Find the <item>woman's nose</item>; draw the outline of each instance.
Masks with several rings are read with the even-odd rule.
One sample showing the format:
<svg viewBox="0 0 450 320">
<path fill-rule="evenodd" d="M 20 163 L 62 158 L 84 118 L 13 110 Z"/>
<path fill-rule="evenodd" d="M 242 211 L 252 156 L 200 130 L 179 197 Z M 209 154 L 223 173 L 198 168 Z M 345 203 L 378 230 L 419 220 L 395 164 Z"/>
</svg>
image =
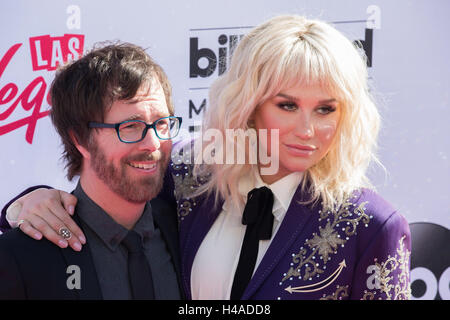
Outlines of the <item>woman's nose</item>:
<svg viewBox="0 0 450 320">
<path fill-rule="evenodd" d="M 314 135 L 314 128 L 313 123 L 308 115 L 301 115 L 298 120 L 298 124 L 295 129 L 295 135 L 299 137 L 299 138 L 303 140 L 307 140 L 311 139 Z"/>
</svg>

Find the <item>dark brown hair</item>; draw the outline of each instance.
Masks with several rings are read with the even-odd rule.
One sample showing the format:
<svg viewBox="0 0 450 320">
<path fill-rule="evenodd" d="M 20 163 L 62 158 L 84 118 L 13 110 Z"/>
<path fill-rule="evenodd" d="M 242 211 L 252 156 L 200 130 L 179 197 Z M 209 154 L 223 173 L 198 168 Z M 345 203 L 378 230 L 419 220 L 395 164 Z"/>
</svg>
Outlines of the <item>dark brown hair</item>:
<svg viewBox="0 0 450 320">
<path fill-rule="evenodd" d="M 70 63 L 57 71 L 50 90 L 52 108 L 50 116 L 55 127 L 61 138 L 64 149 L 63 157 L 67 162 L 67 176 L 69 180 L 80 173 L 82 164 L 82 157 L 71 139 L 70 132 L 72 132 L 80 145 L 89 147 L 90 130 L 87 125 L 89 121 L 103 122 L 105 113 L 111 106 L 114 101 L 131 99 L 135 96 L 139 88 L 145 84 L 150 85 L 152 78 L 157 77 L 163 89 L 170 115 L 175 114 L 171 96 L 171 87 L 166 75 L 161 67 L 153 61 L 141 47 L 127 43 L 103 43 L 97 45 L 94 49 L 78 60 Z"/>
</svg>

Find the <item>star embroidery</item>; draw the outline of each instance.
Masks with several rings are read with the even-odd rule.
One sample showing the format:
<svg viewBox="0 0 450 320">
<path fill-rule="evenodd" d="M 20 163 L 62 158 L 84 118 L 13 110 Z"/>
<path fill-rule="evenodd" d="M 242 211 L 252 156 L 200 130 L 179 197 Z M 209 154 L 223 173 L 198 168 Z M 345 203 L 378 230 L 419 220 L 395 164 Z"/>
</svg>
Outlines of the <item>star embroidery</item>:
<svg viewBox="0 0 450 320">
<path fill-rule="evenodd" d="M 311 249 L 316 249 L 322 257 L 325 265 L 327 263 L 329 255 L 332 253 L 334 253 L 338 246 L 345 243 L 346 241 L 340 238 L 336 231 L 332 227 L 329 222 L 324 228 L 319 227 L 320 236 L 315 233 L 313 239 L 308 240 L 307 243 Z"/>
</svg>

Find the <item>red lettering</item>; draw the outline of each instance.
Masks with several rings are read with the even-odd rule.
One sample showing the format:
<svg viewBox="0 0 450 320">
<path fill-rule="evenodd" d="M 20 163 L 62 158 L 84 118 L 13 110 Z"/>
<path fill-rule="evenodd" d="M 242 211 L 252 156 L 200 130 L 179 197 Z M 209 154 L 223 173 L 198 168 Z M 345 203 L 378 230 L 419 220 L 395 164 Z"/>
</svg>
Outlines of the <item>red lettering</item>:
<svg viewBox="0 0 450 320">
<path fill-rule="evenodd" d="M 51 38 L 48 34 L 43 36 L 33 37 L 29 38 L 30 50 L 33 71 L 44 70 L 48 68 L 50 64 L 51 50 Z"/>
<path fill-rule="evenodd" d="M 2 76 L 4 71 L 12 58 L 22 44 L 20 43 L 18 43 L 10 48 L 5 55 L 0 61 L 0 79 Z"/>
<path fill-rule="evenodd" d="M 26 133 L 26 141 L 31 144 L 32 143 L 37 121 L 42 118 L 48 115 L 50 111 L 40 111 L 44 99 L 47 86 L 43 77 L 38 77 L 32 81 L 10 106 L 4 111 L 0 113 L 0 123 L 9 118 L 20 102 L 25 112 L 33 109 L 31 115 L 19 120 L 6 124 L 0 125 L 0 136 L 12 131 L 23 126 L 28 125 Z M 12 83 L 7 83 L 0 91 L 0 105 L 7 104 L 15 98 L 18 92 L 18 89 L 16 85 Z M 14 55 L 22 44 L 17 44 L 10 48 L 0 62 L 0 78 Z M 37 93 L 33 96 L 33 92 Z"/>
<path fill-rule="evenodd" d="M 15 130 L 25 125 L 29 125 L 26 134 L 26 141 L 32 145 L 33 137 L 36 125 L 37 120 L 44 117 L 48 115 L 50 111 L 46 111 L 42 112 L 40 110 L 40 105 L 36 105 L 36 107 L 33 111 L 32 115 L 3 126 L 0 126 L 0 136 Z"/>
<path fill-rule="evenodd" d="M 47 35 L 29 38 L 32 67 L 34 71 L 39 70 L 43 70 L 45 69 L 50 71 L 55 70 L 58 66 L 71 60 L 76 59 L 82 55 L 84 44 L 84 35 L 70 34 L 65 34 L 64 36 L 58 37 L 51 37 Z"/>
<path fill-rule="evenodd" d="M 65 53 L 65 57 L 67 57 L 67 60 L 75 60 L 82 56 L 83 55 L 84 41 L 84 35 L 72 34 L 66 34 L 64 35 L 65 43 L 64 51 Z"/>
<path fill-rule="evenodd" d="M 50 70 L 55 70 L 59 65 L 63 65 L 67 60 L 64 55 L 62 47 L 62 42 L 64 45 L 64 37 L 55 37 L 53 39 L 52 37 L 51 50 L 50 68 L 47 69 Z"/>
<path fill-rule="evenodd" d="M 33 139 L 36 126 L 38 120 L 48 115 L 50 111 L 45 111 L 41 112 L 40 109 L 45 96 L 46 86 L 45 80 L 40 76 L 30 83 L 20 96 L 16 100 L 4 113 L 0 114 L 0 120 L 7 119 L 17 106 L 20 101 L 24 110 L 28 111 L 33 108 L 33 113 L 29 116 L 6 125 L 0 126 L 0 136 L 25 125 L 29 125 L 26 132 L 26 141 L 31 144 L 32 144 Z M 39 88 L 35 96 L 31 98 L 31 93 L 37 88 Z"/>
<path fill-rule="evenodd" d="M 0 136 L 17 129 L 23 126 L 27 126 L 25 139 L 28 143 L 32 144 L 37 122 L 41 118 L 48 116 L 49 110 L 41 111 L 44 100 L 51 106 L 51 101 L 50 92 L 45 96 L 47 85 L 43 77 L 41 76 L 35 78 L 19 95 L 19 89 L 15 83 L 8 83 L 0 89 L 0 106 L 5 105 L 12 102 L 10 106 L 5 109 L 0 108 Z M 48 35 L 29 38 L 32 67 L 34 71 L 39 70 L 55 70 L 58 66 L 70 60 L 78 59 L 83 54 L 84 40 L 84 35 L 66 34 L 61 37 L 52 37 Z M 11 60 L 22 44 L 18 43 L 11 47 L 2 58 L 0 61 L 0 80 Z M 31 111 L 31 114 L 21 119 L 5 124 L 6 121 L 16 109 L 20 103 L 24 111 Z"/>
<path fill-rule="evenodd" d="M 0 105 L 8 103 L 10 101 L 16 96 L 18 89 L 16 85 L 12 83 L 8 83 L 7 85 L 0 90 Z M 9 95 L 6 94 L 9 93 Z"/>
<path fill-rule="evenodd" d="M 16 95 L 18 90 L 16 85 L 12 83 L 8 83 L 5 87 L 0 90 L 0 104 L 5 104 L 12 100 Z M 11 47 L 7 52 L 0 62 L 0 79 L 9 63 L 14 55 L 22 44 L 19 43 Z M 0 114 L 0 121 L 4 120 L 9 117 L 9 116 L 15 108 L 15 106 L 12 108 L 8 108 L 7 110 Z"/>
</svg>

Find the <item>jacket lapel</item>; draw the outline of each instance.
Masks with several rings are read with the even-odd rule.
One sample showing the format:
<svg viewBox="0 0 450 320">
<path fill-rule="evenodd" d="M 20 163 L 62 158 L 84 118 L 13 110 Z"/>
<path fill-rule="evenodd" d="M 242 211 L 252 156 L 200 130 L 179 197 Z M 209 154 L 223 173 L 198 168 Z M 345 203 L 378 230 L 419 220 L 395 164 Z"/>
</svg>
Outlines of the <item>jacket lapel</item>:
<svg viewBox="0 0 450 320">
<path fill-rule="evenodd" d="M 182 253 L 182 264 L 183 284 L 185 291 L 188 294 L 187 299 L 192 299 L 191 294 L 191 272 L 195 256 L 203 240 L 221 211 L 224 202 L 222 199 L 215 205 L 214 195 L 210 195 L 205 201 L 198 201 L 202 203 L 195 213 L 194 219 L 187 235 L 186 236 L 184 245 L 182 244 L 183 248 Z"/>
<path fill-rule="evenodd" d="M 168 203 L 161 199 L 156 198 L 151 201 L 153 218 L 155 223 L 160 230 L 163 238 L 167 246 L 172 259 L 181 293 L 183 299 L 183 290 L 181 290 L 181 275 L 179 241 L 177 223 L 176 208 L 171 207 Z"/>
<path fill-rule="evenodd" d="M 71 249 L 72 248 L 61 249 L 62 253 L 67 264 L 67 266 L 73 265 L 78 266 L 81 272 L 81 289 L 72 289 L 77 293 L 80 300 L 99 300 L 103 299 L 96 271 L 90 249 L 90 248 L 87 242 L 79 253 L 77 252 Z M 76 223 L 80 226 L 82 226 L 82 222 L 78 219 L 77 215 L 74 215 L 73 218 Z M 68 277 L 70 276 L 68 273 Z"/>
<path fill-rule="evenodd" d="M 69 248 L 61 250 L 67 265 L 68 266 L 72 265 L 79 266 L 81 273 L 81 290 L 74 290 L 80 300 L 98 299 L 102 299 L 102 295 L 91 253 L 88 242 L 79 253 Z M 157 198 L 151 201 L 152 207 L 152 212 L 155 223 L 158 227 L 168 247 L 171 256 L 174 262 L 174 267 L 177 274 L 178 281 L 181 285 L 180 277 L 180 265 L 178 237 L 176 214 L 170 212 L 171 208 L 162 200 Z M 81 220 L 74 214 L 73 220 L 80 226 L 83 225 Z"/>
<path fill-rule="evenodd" d="M 242 299 L 245 300 L 249 299 L 262 284 L 264 281 L 283 257 L 287 254 L 288 249 L 292 246 L 295 240 L 301 235 L 309 221 L 313 215 L 309 207 L 301 204 L 299 202 L 305 199 L 302 195 L 301 190 L 301 185 L 299 185 L 295 193 L 280 227 L 269 247 L 244 293 Z"/>
</svg>

